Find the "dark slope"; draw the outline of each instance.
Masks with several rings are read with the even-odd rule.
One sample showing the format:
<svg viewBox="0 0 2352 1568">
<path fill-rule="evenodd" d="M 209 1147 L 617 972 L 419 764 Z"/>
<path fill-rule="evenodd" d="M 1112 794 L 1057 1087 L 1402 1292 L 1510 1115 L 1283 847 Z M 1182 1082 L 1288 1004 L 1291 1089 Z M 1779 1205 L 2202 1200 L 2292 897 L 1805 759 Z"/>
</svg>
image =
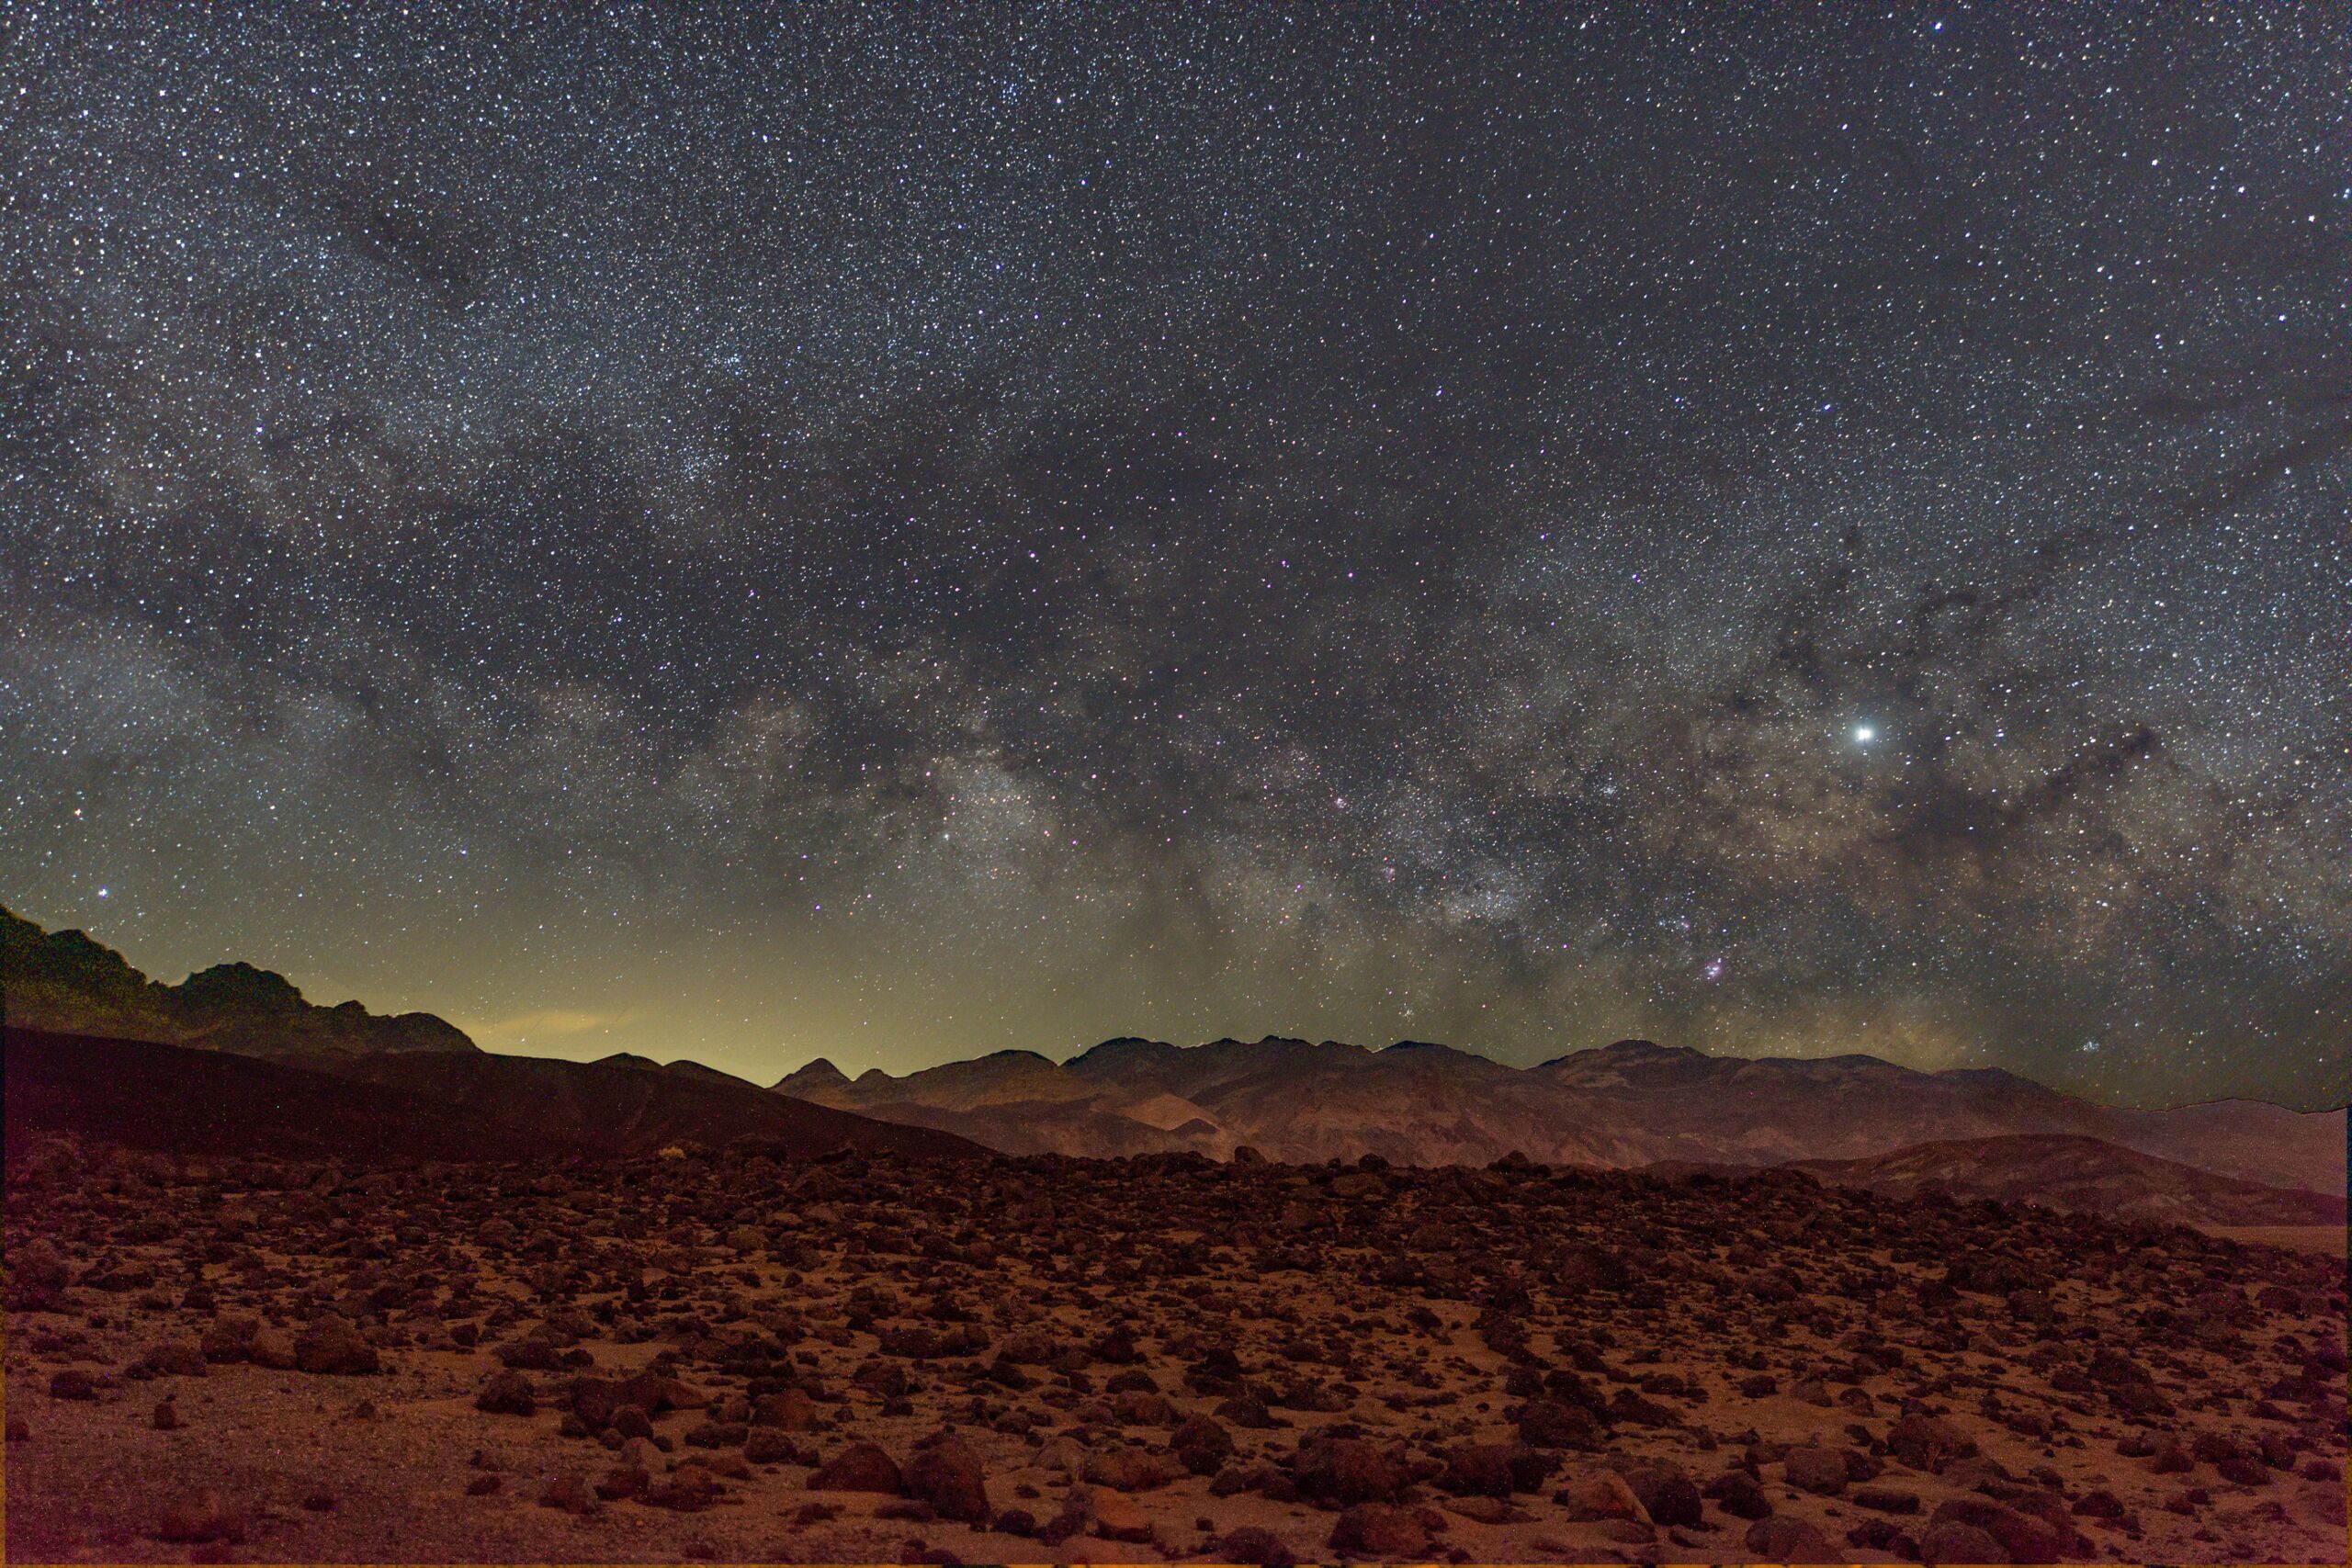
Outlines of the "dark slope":
<svg viewBox="0 0 2352 1568">
<path fill-rule="evenodd" d="M 275 1157 L 336 1158 L 366 1163 L 560 1158 L 590 1151 L 568 1139 L 535 1134 L 508 1121 L 454 1107 L 429 1092 L 358 1083 L 263 1059 L 159 1043 L 66 1035 L 11 1027 L 5 1033 L 6 1135 L 12 1148 L 28 1133 L 65 1132 L 133 1146 L 202 1155 L 257 1154 Z"/>
<path fill-rule="evenodd" d="M 883 1121 L 790 1098 L 737 1080 L 610 1060 L 588 1063 L 483 1054 L 479 1055 L 381 1055 L 360 1058 L 334 1068 L 344 1078 L 424 1096 L 461 1111 L 533 1128 L 537 1135 L 576 1144 L 602 1155 L 638 1155 L 687 1141 L 716 1146 L 742 1136 L 775 1140 L 797 1158 L 843 1148 L 921 1157 L 954 1157 L 981 1153 L 979 1145 L 949 1133 Z"/>
<path fill-rule="evenodd" d="M 331 1073 L 223 1053 L 145 1042 L 111 1040 L 9 1028 L 6 1039 L 7 1134 L 63 1130 L 139 1146 L 198 1153 L 337 1157 L 356 1160 L 523 1160 L 640 1156 L 680 1142 L 718 1146 L 739 1137 L 759 1138 L 787 1157 L 811 1157 L 841 1150 L 951 1158 L 978 1153 L 978 1146 L 946 1133 L 890 1123 L 812 1105 L 758 1089 L 622 1064 L 582 1064 L 480 1054 L 384 1055 L 342 1063 Z"/>
<path fill-rule="evenodd" d="M 1962 1199 L 1989 1199 L 2122 1219 L 2211 1225 L 2341 1225 L 2346 1222 L 2346 1199 L 2245 1181 L 2085 1136 L 2025 1134 L 1924 1144 L 1865 1159 L 1793 1161 L 1788 1166 L 1836 1185 L 1860 1187 L 1887 1197 L 1907 1199 L 1930 1190 Z"/>
</svg>

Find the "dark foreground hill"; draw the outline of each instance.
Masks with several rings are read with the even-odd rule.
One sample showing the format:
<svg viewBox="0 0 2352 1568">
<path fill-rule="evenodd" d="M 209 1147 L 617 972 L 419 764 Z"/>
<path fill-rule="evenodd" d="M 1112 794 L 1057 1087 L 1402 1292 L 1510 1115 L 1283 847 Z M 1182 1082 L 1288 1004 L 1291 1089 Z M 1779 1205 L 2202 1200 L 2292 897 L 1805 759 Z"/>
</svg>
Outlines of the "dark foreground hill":
<svg viewBox="0 0 2352 1568">
<path fill-rule="evenodd" d="M 718 1146 L 743 1137 L 759 1140 L 782 1157 L 810 1157 L 843 1149 L 917 1157 L 978 1154 L 978 1146 L 945 1133 L 879 1122 L 762 1090 L 619 1063 L 578 1064 L 475 1053 L 390 1054 L 353 1058 L 332 1073 L 232 1054 L 150 1042 L 102 1039 L 10 1027 L 6 1032 L 6 1130 L 12 1146 L 22 1134 L 62 1132 L 144 1148 L 195 1154 L 338 1158 L 362 1162 L 461 1160 L 533 1161 L 644 1156 L 683 1142 Z"/>
<path fill-rule="evenodd" d="M 716 1073 L 707 1077 L 617 1062 L 586 1063 L 482 1054 L 467 1055 L 389 1055 L 360 1058 L 336 1070 L 348 1078 L 428 1098 L 455 1109 L 530 1125 L 541 1136 L 579 1144 L 599 1154 L 630 1156 L 688 1141 L 718 1147 L 741 1137 L 775 1141 L 797 1157 L 843 1148 L 906 1156 L 948 1157 L 982 1153 L 980 1146 L 949 1133 L 889 1122 L 786 1097 Z"/>
<path fill-rule="evenodd" d="M 455 1108 L 429 1094 L 356 1083 L 266 1060 L 186 1046 L 62 1034 L 10 1027 L 6 1032 L 6 1125 L 10 1147 L 28 1134 L 62 1132 L 135 1147 L 203 1155 L 257 1154 L 288 1158 L 345 1158 L 359 1162 L 557 1158 L 588 1152 L 575 1142 L 536 1135 L 505 1121 Z"/>
</svg>

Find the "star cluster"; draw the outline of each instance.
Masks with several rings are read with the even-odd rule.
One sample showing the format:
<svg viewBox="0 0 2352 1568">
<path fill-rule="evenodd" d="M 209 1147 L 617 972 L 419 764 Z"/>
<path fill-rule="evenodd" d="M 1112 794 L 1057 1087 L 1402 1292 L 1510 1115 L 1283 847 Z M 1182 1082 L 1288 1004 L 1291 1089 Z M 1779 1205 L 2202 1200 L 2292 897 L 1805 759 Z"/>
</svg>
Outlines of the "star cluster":
<svg viewBox="0 0 2352 1568">
<path fill-rule="evenodd" d="M 176 9 L 26 5 L 6 46 L 0 222 L 0 898 L 47 924 L 82 924 L 162 976 L 232 955 L 284 967 L 319 998 L 440 1010 L 493 1048 L 693 1056 L 764 1081 L 812 1055 L 899 1070 L 1013 1044 L 1061 1054 L 1109 1034 L 1439 1038 L 1523 1063 L 1629 1033 L 1741 1053 L 1871 1051 L 1924 1066 L 1998 1064 L 2118 1100 L 2237 1094 L 2340 1103 L 2352 1010 L 2347 510 L 2352 365 L 2341 40 L 2322 12 L 2278 7 L 1572 8 Z"/>
</svg>

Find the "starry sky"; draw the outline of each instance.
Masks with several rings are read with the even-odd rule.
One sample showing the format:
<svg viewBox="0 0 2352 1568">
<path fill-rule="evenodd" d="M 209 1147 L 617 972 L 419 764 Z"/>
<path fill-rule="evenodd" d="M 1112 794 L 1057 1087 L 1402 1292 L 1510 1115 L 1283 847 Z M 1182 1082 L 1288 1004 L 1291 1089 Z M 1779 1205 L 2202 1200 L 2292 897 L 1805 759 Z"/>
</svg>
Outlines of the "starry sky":
<svg viewBox="0 0 2352 1568">
<path fill-rule="evenodd" d="M 27 5 L 0 50 L 0 903 L 99 936 L 164 979 L 230 956 L 285 970 L 316 999 L 440 1011 L 494 1050 L 691 1056 L 765 1082 L 813 1056 L 898 1071 L 1013 1045 L 1062 1056 L 1108 1035 L 1438 1039 L 1523 1065 L 1630 1033 L 1741 1054 L 1868 1051 L 1924 1067 L 1996 1064 L 2121 1103 L 2238 1094 L 2340 1104 L 2352 1032 L 2352 257 L 2343 38 L 2326 7 L 896 7 L 781 13 Z"/>
</svg>

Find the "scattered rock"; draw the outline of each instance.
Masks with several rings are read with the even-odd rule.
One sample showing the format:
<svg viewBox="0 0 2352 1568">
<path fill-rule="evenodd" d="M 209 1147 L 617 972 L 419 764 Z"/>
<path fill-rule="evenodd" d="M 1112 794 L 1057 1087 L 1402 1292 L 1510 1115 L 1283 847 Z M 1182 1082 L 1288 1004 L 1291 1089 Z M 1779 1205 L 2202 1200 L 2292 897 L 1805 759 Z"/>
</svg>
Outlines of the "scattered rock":
<svg viewBox="0 0 2352 1568">
<path fill-rule="evenodd" d="M 1836 1450 L 1811 1445 L 1791 1450 L 1785 1461 L 1785 1474 L 1790 1484 L 1803 1491 L 1824 1496 L 1834 1496 L 1843 1492 L 1849 1480 L 1845 1455 Z"/>
<path fill-rule="evenodd" d="M 977 1453 L 960 1438 L 949 1436 L 919 1449 L 904 1470 L 904 1485 L 908 1495 L 929 1504 L 942 1517 L 982 1525 L 992 1516 L 984 1472 Z"/>
<path fill-rule="evenodd" d="M 1244 1526 L 1227 1531 L 1217 1538 L 1214 1545 L 1214 1553 L 1220 1560 L 1254 1568 L 1295 1568 L 1297 1557 L 1279 1535 L 1260 1527 Z"/>
<path fill-rule="evenodd" d="M 1575 1477 L 1554 1495 L 1554 1501 L 1564 1507 L 1570 1520 L 1629 1519 L 1646 1525 L 1654 1522 L 1625 1478 L 1612 1471 L 1593 1469 Z"/>
<path fill-rule="evenodd" d="M 242 1542 L 244 1537 L 244 1523 L 241 1515 L 224 1504 L 219 1493 L 208 1490 L 179 1497 L 165 1506 L 153 1533 L 155 1539 L 173 1543 Z"/>
<path fill-rule="evenodd" d="M 1428 1552 L 1430 1534 L 1412 1509 L 1377 1503 L 1359 1503 L 1344 1509 L 1335 1522 L 1327 1544 L 1342 1555 L 1389 1559 L 1419 1557 Z"/>
<path fill-rule="evenodd" d="M 1583 1406 L 1551 1398 L 1532 1399 L 1520 1412 L 1516 1422 L 1521 1440 L 1536 1448 L 1596 1451 L 1603 1445 L 1605 1431 L 1598 1416 Z"/>
<path fill-rule="evenodd" d="M 812 1472 L 806 1484 L 809 1490 L 874 1493 L 896 1496 L 904 1494 L 904 1476 L 899 1464 L 884 1450 L 871 1442 L 855 1442 Z"/>
<path fill-rule="evenodd" d="M 380 1369 L 379 1353 L 348 1322 L 337 1317 L 324 1317 L 315 1322 L 294 1341 L 292 1355 L 293 1367 L 306 1373 L 322 1375 L 364 1375 L 377 1373 Z"/>
<path fill-rule="evenodd" d="M 475 1401 L 476 1408 L 486 1413 L 526 1416 L 534 1415 L 537 1409 L 537 1393 L 529 1378 L 520 1371 L 503 1370 L 492 1375 Z"/>
<path fill-rule="evenodd" d="M 1150 1518 L 1139 1505 L 1122 1493 L 1103 1487 L 1092 1487 L 1085 1496 L 1084 1515 L 1092 1533 L 1107 1540 L 1143 1543 L 1152 1540 Z"/>
<path fill-rule="evenodd" d="M 1753 1520 L 1768 1517 L 1775 1509 L 1756 1478 L 1745 1471 L 1733 1470 L 1717 1478 L 1704 1488 L 1704 1495 L 1716 1501 L 1723 1511 L 1735 1517 Z"/>
<path fill-rule="evenodd" d="M 1989 1533 L 1974 1526 L 1950 1519 L 1932 1522 L 1919 1539 L 1920 1560 L 1927 1564 L 2005 1564 L 2014 1561 Z"/>
<path fill-rule="evenodd" d="M 1894 1423 L 1885 1438 L 1890 1452 L 1907 1468 L 1936 1474 L 1954 1460 L 1973 1457 L 1979 1453 L 1979 1445 L 1948 1419 L 1907 1413 Z"/>
<path fill-rule="evenodd" d="M 576 1472 L 565 1471 L 550 1478 L 538 1499 L 539 1506 L 560 1510 L 577 1517 L 589 1515 L 598 1505 L 584 1477 Z"/>
<path fill-rule="evenodd" d="M 1819 1528 L 1810 1523 L 1783 1515 L 1757 1520 L 1748 1527 L 1742 1539 L 1746 1551 L 1757 1559 L 1792 1564 L 1815 1564 L 1840 1562 L 1846 1560 Z"/>
<path fill-rule="evenodd" d="M 144 1352 L 136 1365 L 148 1375 L 200 1377 L 207 1373 L 207 1359 L 199 1341 L 191 1337 L 160 1341 Z"/>
<path fill-rule="evenodd" d="M 1411 1478 L 1399 1455 L 1383 1446 L 1363 1438 L 1316 1437 L 1302 1444 L 1291 1465 L 1291 1473 L 1302 1494 L 1318 1502 L 1341 1506 L 1368 1502 L 1393 1502 Z"/>
</svg>

